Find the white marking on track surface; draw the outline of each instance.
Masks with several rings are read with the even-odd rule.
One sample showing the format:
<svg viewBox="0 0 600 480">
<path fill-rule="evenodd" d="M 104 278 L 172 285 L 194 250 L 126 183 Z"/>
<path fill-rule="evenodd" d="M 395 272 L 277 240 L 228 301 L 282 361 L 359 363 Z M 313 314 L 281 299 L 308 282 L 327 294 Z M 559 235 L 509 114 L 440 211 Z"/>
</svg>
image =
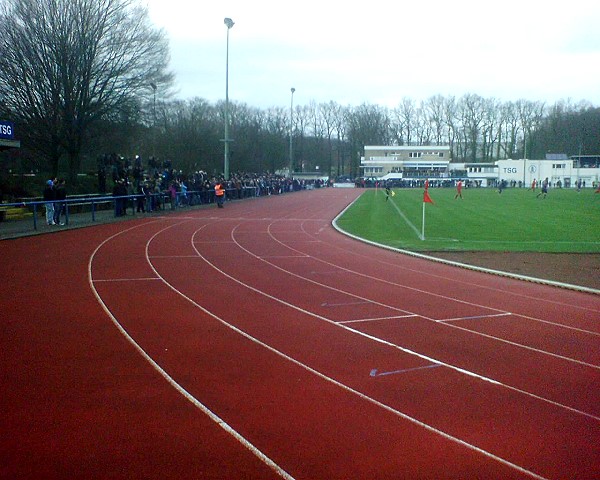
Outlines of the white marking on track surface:
<svg viewBox="0 0 600 480">
<path fill-rule="evenodd" d="M 497 312 L 498 316 L 511 315 L 516 313 L 503 310 L 448 296 L 401 284 L 353 270 L 316 257 L 310 257 L 314 260 L 339 269 L 342 271 L 375 281 L 402 288 L 420 293 L 466 305 Z M 421 316 L 426 320 L 487 338 L 514 346 L 582 365 L 596 369 L 600 369 L 600 366 L 543 350 L 533 347 L 508 340 L 498 337 L 462 327 L 449 322 L 442 321 L 412 312 L 406 312 Z M 359 298 L 364 300 L 368 300 L 363 297 L 319 283 L 315 281 L 284 269 L 274 264 L 268 263 L 274 267 L 297 277 L 332 290 Z M 540 320 L 540 321 L 560 327 L 594 335 L 600 335 L 600 334 L 551 322 Z M 378 302 L 372 301 L 373 304 L 399 310 L 395 307 Z M 275 241 L 295 251 L 295 249 L 283 243 L 276 238 L 272 236 Z M 516 314 L 524 318 L 536 320 L 524 315 Z M 249 254 L 255 255 L 248 251 Z"/>
<path fill-rule="evenodd" d="M 94 285 L 95 281 L 92 275 L 92 266 L 95 256 L 100 249 L 112 239 L 122 234 L 139 227 L 143 225 L 139 225 L 120 232 L 106 239 L 98 245 L 91 255 L 88 264 L 88 282 L 96 299 L 117 329 L 142 357 L 151 365 L 154 370 L 166 380 L 169 385 L 236 440 L 244 447 L 264 463 L 275 473 L 282 478 L 289 480 L 294 480 L 294 477 L 289 474 L 220 417 L 197 399 L 183 387 L 161 367 L 152 358 L 136 341 L 125 329 L 118 320 L 112 313 L 99 294 Z M 151 267 L 157 274 L 160 280 L 179 294 L 190 300 L 165 281 L 163 277 L 158 274 L 149 260 L 148 251 L 148 246 L 151 241 L 158 233 L 147 242 L 146 249 L 146 258 Z"/>
<path fill-rule="evenodd" d="M 436 363 L 443 364 L 455 370 L 491 383 L 499 385 L 516 392 L 578 414 L 600 421 L 600 417 L 560 403 L 521 389 L 495 380 L 490 378 L 432 358 L 401 346 L 364 333 L 324 317 L 291 304 L 244 283 L 222 271 L 204 257 L 201 257 L 220 273 L 252 290 L 298 310 L 309 314 L 326 321 L 347 329 L 357 334 L 394 347 L 406 352 Z M 336 292 L 345 294 L 358 299 L 369 301 L 373 304 L 409 314 L 417 315 L 416 313 L 407 311 L 362 297 L 315 281 L 285 269 L 262 259 L 244 247 L 235 240 L 234 232 L 239 225 L 232 228 L 231 237 L 240 249 L 281 271 L 293 276 L 322 287 Z M 546 355 L 597 369 L 600 367 L 580 361 L 489 335 L 473 331 L 448 323 L 438 323 L 444 325 L 477 335 Z M 358 272 L 352 272 L 371 279 L 385 281 Z M 507 313 L 491 307 L 481 307 L 498 312 Z M 432 319 L 422 315 L 418 315 L 425 320 L 437 322 Z M 458 300 L 459 303 L 473 304 L 469 302 Z M 351 270 L 338 266 L 338 268 L 351 272 Z M 427 293 L 424 290 L 412 289 Z M 334 266 L 330 262 L 322 261 Z M 451 297 L 443 297 L 451 300 Z M 321 262 L 319 258 L 314 259 Z M 434 296 L 443 296 L 438 294 Z M 386 283 L 394 283 L 386 281 Z"/>
<path fill-rule="evenodd" d="M 263 347 L 289 361 L 357 396 L 399 416 L 434 433 L 514 469 L 533 478 L 543 479 L 543 477 L 522 467 L 469 443 L 457 438 L 407 415 L 321 373 L 291 357 L 262 342 L 200 306 L 168 282 L 155 270 L 155 272 L 167 286 L 200 309 L 220 322 L 224 325 Z M 340 326 L 357 334 L 375 341 L 388 344 L 406 352 L 460 372 L 531 396 L 578 413 L 587 414 L 514 388 L 443 362 L 439 362 L 421 354 L 409 350 L 344 326 Z M 270 295 L 240 281 L 220 270 L 200 253 L 195 247 L 192 237 L 192 244 L 200 257 L 210 266 L 229 278 L 241 285 L 276 301 L 307 314 L 335 324 L 333 321 L 302 309 Z M 189 394 L 180 386 L 149 357 L 130 336 L 129 338 L 132 344 L 159 372 L 174 387 L 196 405 L 194 397 L 188 398 Z M 119 330 L 128 338 L 127 333 L 112 315 L 95 290 L 91 273 L 91 266 L 94 256 L 101 246 L 109 241 L 111 237 L 98 246 L 90 258 L 89 267 L 89 280 L 96 297 Z M 148 256 L 148 263 L 154 268 Z M 147 246 L 153 240 L 149 239 Z M 166 227 L 163 231 L 172 227 Z M 243 248 L 236 242 L 239 248 Z"/>
</svg>

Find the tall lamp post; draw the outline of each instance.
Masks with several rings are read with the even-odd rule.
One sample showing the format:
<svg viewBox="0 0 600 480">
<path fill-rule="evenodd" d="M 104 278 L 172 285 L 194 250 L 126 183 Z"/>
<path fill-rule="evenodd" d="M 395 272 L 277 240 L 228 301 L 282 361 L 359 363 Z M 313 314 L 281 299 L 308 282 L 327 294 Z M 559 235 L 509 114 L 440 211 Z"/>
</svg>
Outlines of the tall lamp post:
<svg viewBox="0 0 600 480">
<path fill-rule="evenodd" d="M 233 27 L 234 23 L 231 18 L 225 18 L 224 22 L 227 27 L 226 62 L 226 87 L 225 110 L 224 144 L 224 174 L 225 180 L 229 180 L 229 141 L 230 143 L 229 134 L 229 106 L 228 83 L 228 67 L 229 45 L 229 30 Z"/>
<path fill-rule="evenodd" d="M 152 82 L 150 85 L 153 90 L 153 146 L 152 144 L 153 150 L 152 152 L 153 160 L 155 160 L 156 154 L 156 95 L 157 87 L 156 83 Z"/>
<path fill-rule="evenodd" d="M 289 166 L 290 178 L 293 178 L 293 144 L 292 140 L 293 128 L 293 97 L 295 90 L 294 86 L 291 89 L 290 118 L 289 135 Z"/>
</svg>

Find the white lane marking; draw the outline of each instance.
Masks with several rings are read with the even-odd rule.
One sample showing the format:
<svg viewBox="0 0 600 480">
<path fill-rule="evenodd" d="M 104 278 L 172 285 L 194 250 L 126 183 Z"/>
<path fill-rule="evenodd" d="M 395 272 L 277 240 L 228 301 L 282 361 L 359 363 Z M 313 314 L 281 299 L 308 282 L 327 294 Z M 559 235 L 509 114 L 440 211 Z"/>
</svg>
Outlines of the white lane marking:
<svg viewBox="0 0 600 480">
<path fill-rule="evenodd" d="M 152 367 L 161 376 L 180 394 L 242 445 L 270 468 L 275 473 L 279 476 L 287 480 L 294 480 L 294 477 L 289 474 L 222 419 L 197 399 L 178 383 L 161 367 L 156 363 L 125 329 L 114 316 L 97 291 L 92 276 L 92 265 L 96 254 L 104 245 L 117 236 L 146 224 L 142 224 L 122 231 L 115 234 L 101 242 L 93 252 L 88 262 L 88 283 L 95 297 L 116 328 L 134 348 Z M 167 229 L 166 228 L 153 235 L 146 245 L 146 258 L 152 269 L 157 273 L 150 261 L 148 257 L 148 246 L 151 240 L 159 233 Z M 174 288 L 166 282 L 162 276 L 158 275 L 159 279 L 164 283 L 171 288 Z"/>
<path fill-rule="evenodd" d="M 431 364 L 433 365 L 428 365 L 417 367 L 407 368 L 399 370 L 390 371 L 382 372 L 378 372 L 378 369 L 372 369 L 370 373 L 370 377 L 376 377 L 408 373 L 419 370 L 435 368 L 441 366 L 438 364 Z"/>
<path fill-rule="evenodd" d="M 336 323 L 344 325 L 347 324 L 358 323 L 373 322 L 387 320 L 399 319 L 414 318 L 419 317 L 416 315 L 411 315 L 390 316 L 386 317 L 379 317 L 359 319 L 344 321 L 337 321 Z"/>
<path fill-rule="evenodd" d="M 149 277 L 145 278 L 142 277 L 138 278 L 126 278 L 104 279 L 95 279 L 94 282 L 99 283 L 122 282 L 126 282 L 147 281 L 152 281 L 161 280 L 157 277 Z"/>
<path fill-rule="evenodd" d="M 433 318 L 415 312 L 411 312 L 363 297 L 316 281 L 280 267 L 259 257 L 243 247 L 238 242 L 238 245 L 248 253 L 279 270 L 306 281 L 331 290 L 348 295 L 361 300 L 369 301 L 376 305 L 420 316 L 425 319 L 443 325 L 466 332 L 473 335 L 480 336 L 521 348 L 577 364 L 596 369 L 600 369 L 600 366 L 533 347 L 515 342 L 509 340 L 462 327 L 449 322 L 445 323 Z M 424 294 L 429 295 L 458 303 L 498 312 L 499 315 L 508 315 L 512 313 L 509 312 L 451 297 L 400 284 L 349 269 L 321 259 L 313 256 L 311 259 L 339 269 L 346 272 L 375 281 Z M 272 236 L 273 240 L 283 245 L 292 250 L 296 250 L 293 248 L 284 244 Z M 529 318 L 520 314 L 524 318 Z"/>
<path fill-rule="evenodd" d="M 372 302 L 368 301 L 357 301 L 353 302 L 345 302 L 335 303 L 323 302 L 320 307 L 332 307 L 349 306 L 358 305 L 369 304 Z"/>
<path fill-rule="evenodd" d="M 540 396 L 513 386 L 502 383 L 490 378 L 432 358 L 401 346 L 364 333 L 344 325 L 335 322 L 325 317 L 298 307 L 249 285 L 235 278 L 221 270 L 198 252 L 203 260 L 218 272 L 236 282 L 258 293 L 292 308 L 346 329 L 357 334 L 373 340 L 399 349 L 405 352 L 419 357 L 435 363 L 439 363 L 460 372 L 503 387 L 541 401 L 596 420 L 600 422 L 600 417 Z M 237 226 L 232 229 L 231 235 L 239 248 L 245 251 L 250 255 L 263 261 L 284 272 L 325 288 L 349 295 L 356 298 L 365 299 L 357 295 L 351 294 L 327 285 L 306 278 L 263 260 L 245 248 L 235 240 L 234 233 Z M 544 354 L 558 357 L 571 362 L 587 364 L 582 362 L 539 350 L 538 352 Z M 464 330 L 470 333 L 494 339 L 496 338 L 449 324 L 441 324 L 450 326 Z M 415 314 L 393 307 L 386 306 L 393 310 L 402 311 L 408 314 Z M 538 351 L 532 347 L 523 346 L 519 344 L 513 344 L 531 350 Z M 507 343 L 514 343 L 501 339 L 496 339 Z M 433 320 L 421 315 L 418 315 L 427 320 Z M 373 301 L 372 303 L 378 305 L 385 305 Z M 593 368 L 599 368 L 593 365 L 589 365 Z"/>
<path fill-rule="evenodd" d="M 444 319 L 434 320 L 439 323 L 458 321 L 468 320 L 481 319 L 496 318 L 501 317 L 512 316 L 512 313 L 498 313 L 500 314 L 483 315 L 471 316 L 459 317 Z"/>
<path fill-rule="evenodd" d="M 265 343 L 223 319 L 205 308 L 176 288 L 160 275 L 148 258 L 150 266 L 169 288 L 196 307 L 222 324 L 247 339 L 288 361 L 356 396 L 388 411 L 403 419 L 408 421 L 444 438 L 465 447 L 486 457 L 538 480 L 547 480 L 546 478 L 485 450 L 447 433 L 406 414 L 358 391 L 322 373 Z M 240 281 L 221 271 L 197 250 L 192 237 L 192 246 L 198 253 L 198 257 L 211 267 L 233 281 L 249 289 L 308 315 L 320 318 L 330 323 L 336 323 L 319 316 L 303 310 L 284 301 L 276 298 Z M 445 366 L 468 375 L 483 378 L 471 372 L 429 358 L 413 351 L 416 356 L 441 366 Z M 493 380 L 485 379 L 491 383 L 502 385 Z M 153 237 L 163 232 L 157 232 Z M 398 347 L 402 350 L 408 350 Z"/>
</svg>

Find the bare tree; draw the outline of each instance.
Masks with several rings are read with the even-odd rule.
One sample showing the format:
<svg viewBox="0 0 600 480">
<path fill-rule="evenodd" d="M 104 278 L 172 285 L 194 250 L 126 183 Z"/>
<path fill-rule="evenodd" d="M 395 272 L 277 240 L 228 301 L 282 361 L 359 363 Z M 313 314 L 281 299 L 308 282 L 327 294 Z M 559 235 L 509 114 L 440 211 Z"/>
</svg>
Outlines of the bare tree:
<svg viewBox="0 0 600 480">
<path fill-rule="evenodd" d="M 539 124 L 543 115 L 544 108 L 544 104 L 540 102 L 534 102 L 521 99 L 522 100 L 517 101 L 517 108 L 521 125 L 521 129 L 523 137 L 523 158 L 527 158 L 527 154 L 531 152 L 532 133 Z"/>
<path fill-rule="evenodd" d="M 33 146 L 50 160 L 52 169 L 55 174 L 60 156 L 67 154 L 70 172 L 73 176 L 79 171 L 81 151 L 88 138 L 92 125 L 102 119 L 116 120 L 125 107 L 130 111 L 139 110 L 130 106 L 142 103 L 142 98 L 149 95 L 148 85 L 170 85 L 173 77 L 167 72 L 168 54 L 168 43 L 164 32 L 151 27 L 147 10 L 134 0 L 5 0 L 0 8 L 0 87 L 5 99 L 5 108 L 9 109 L 31 140 Z"/>
<path fill-rule="evenodd" d="M 335 119 L 335 128 L 337 136 L 337 160 L 336 175 L 339 176 L 342 174 L 346 173 L 345 159 L 351 156 L 352 154 L 348 139 L 349 121 L 348 121 L 350 109 L 349 107 L 343 107 L 338 105 L 336 108 L 337 112 Z"/>
<path fill-rule="evenodd" d="M 481 159 L 485 162 L 493 160 L 495 144 L 499 139 L 499 131 L 498 127 L 500 112 L 499 104 L 496 99 L 492 98 L 487 99 L 483 99 L 483 118 L 481 128 Z"/>
<path fill-rule="evenodd" d="M 442 145 L 446 142 L 444 128 L 444 115 L 445 103 L 444 98 L 440 95 L 435 95 L 424 102 L 423 107 L 425 110 L 432 129 L 433 140 L 436 145 Z"/>
<path fill-rule="evenodd" d="M 332 101 L 325 104 L 320 104 L 320 109 L 324 131 L 327 141 L 327 167 L 325 171 L 328 177 L 331 175 L 333 163 L 333 136 L 336 130 L 336 117 L 340 115 L 340 106 Z"/>
<path fill-rule="evenodd" d="M 432 128 L 432 124 L 427 114 L 428 113 L 423 102 L 421 102 L 419 106 L 415 111 L 415 117 L 414 122 L 415 126 L 414 130 L 416 139 L 416 143 L 419 145 L 431 145 L 431 139 L 433 131 Z"/>
<path fill-rule="evenodd" d="M 408 97 L 404 97 L 396 110 L 397 111 L 396 116 L 399 121 L 398 123 L 401 128 L 403 144 L 411 145 L 413 141 L 413 131 L 416 127 L 416 109 L 414 100 Z"/>
<path fill-rule="evenodd" d="M 349 110 L 347 118 L 348 124 L 348 140 L 352 149 L 350 170 L 352 174 L 356 176 L 359 170 L 360 157 L 364 150 L 364 145 L 390 145 L 391 134 L 389 113 L 387 109 L 378 105 L 368 104 L 363 104 L 358 107 Z"/>
<path fill-rule="evenodd" d="M 512 158 L 516 153 L 519 129 L 519 112 L 517 106 L 514 102 L 508 102 L 503 105 L 503 121 L 504 129 L 503 127 L 504 147 L 504 155 L 508 158 Z M 499 153 L 498 157 L 500 157 Z"/>
<path fill-rule="evenodd" d="M 472 162 L 476 162 L 477 158 L 479 142 L 481 135 L 481 128 L 484 118 L 485 111 L 483 98 L 477 95 L 471 94 L 466 94 L 461 99 L 459 103 L 461 107 L 462 115 L 463 136 L 465 141 L 465 148 L 466 158 Z"/>
</svg>

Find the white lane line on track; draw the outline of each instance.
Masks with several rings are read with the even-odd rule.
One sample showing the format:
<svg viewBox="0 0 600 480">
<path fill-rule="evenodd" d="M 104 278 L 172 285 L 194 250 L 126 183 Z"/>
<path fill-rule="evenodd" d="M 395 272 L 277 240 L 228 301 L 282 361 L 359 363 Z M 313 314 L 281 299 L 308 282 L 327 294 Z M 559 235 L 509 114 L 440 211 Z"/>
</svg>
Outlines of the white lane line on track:
<svg viewBox="0 0 600 480">
<path fill-rule="evenodd" d="M 346 294 L 358 299 L 370 301 L 376 305 L 420 316 L 426 320 L 430 321 L 469 333 L 470 334 L 480 336 L 538 353 L 585 366 L 596 369 L 600 369 L 600 366 L 592 364 L 579 360 L 543 350 L 484 333 L 462 327 L 454 324 L 450 322 L 446 323 L 436 319 L 388 305 L 359 296 L 316 281 L 287 270 L 279 266 L 262 259 L 251 252 L 247 250 L 249 254 L 288 274 L 305 280 L 309 282 L 337 292 Z M 417 292 L 423 294 L 466 305 L 485 309 L 496 312 L 501 315 L 507 315 L 512 314 L 525 318 L 529 317 L 511 312 L 505 311 L 463 300 L 405 285 L 400 284 L 349 269 L 327 261 L 311 256 L 312 260 L 337 268 L 344 272 L 397 287 Z M 546 322 L 556 326 L 592 334 L 593 335 L 600 335 L 594 332 L 590 332 L 550 322 Z M 272 236 L 273 240 L 290 249 L 296 251 L 293 247 L 287 245 Z"/>
<path fill-rule="evenodd" d="M 233 428 L 206 406 L 198 400 L 176 381 L 161 367 L 146 352 L 131 336 L 119 322 L 101 298 L 94 285 L 95 281 L 92 277 L 92 266 L 95 255 L 102 247 L 115 237 L 134 229 L 147 224 L 143 224 L 122 231 L 109 237 L 99 244 L 90 257 L 88 264 L 88 282 L 95 297 L 112 322 L 118 330 L 142 357 L 151 365 L 153 369 L 167 381 L 167 383 L 215 423 L 264 463 L 275 473 L 282 478 L 289 480 L 295 480 L 295 479 Z M 146 254 L 147 260 L 154 271 L 154 267 L 149 260 L 148 253 L 148 246 L 151 241 L 159 232 L 153 235 L 146 245 Z M 181 293 L 176 290 L 170 285 L 159 274 L 159 279 L 165 284 L 181 295 Z"/>
<path fill-rule="evenodd" d="M 197 256 L 195 255 L 154 255 L 152 256 L 147 257 L 149 258 L 197 258 Z"/>
<path fill-rule="evenodd" d="M 104 279 L 95 279 L 94 282 L 98 283 L 107 282 L 105 283 L 116 282 L 125 282 L 146 281 L 153 281 L 160 280 L 160 278 L 156 277 L 149 277 L 145 278 L 141 277 L 143 278 L 126 278 Z"/>
<path fill-rule="evenodd" d="M 419 316 L 415 315 L 410 315 L 391 316 L 385 317 L 381 317 L 369 318 L 359 319 L 344 321 L 338 321 L 334 323 L 343 325 L 357 323 L 374 322 L 379 321 L 399 319 L 415 318 Z"/>
<path fill-rule="evenodd" d="M 483 319 L 496 318 L 501 317 L 512 316 L 512 313 L 498 313 L 500 314 L 482 315 L 472 316 L 460 317 L 444 319 L 435 320 L 436 322 L 441 323 L 459 321 L 479 319 Z"/>
<path fill-rule="evenodd" d="M 159 234 L 173 226 L 162 229 L 153 235 L 146 245 L 146 253 L 148 263 L 154 271 L 170 289 L 213 318 L 242 336 L 319 377 L 361 398 L 394 414 L 399 417 L 423 428 L 448 440 L 463 446 L 488 458 L 533 478 L 541 480 L 549 480 L 544 477 L 458 438 L 446 433 L 374 399 L 312 368 L 264 343 L 209 311 L 181 292 L 163 278 L 153 266 L 148 255 L 148 248 L 151 241 Z M 136 227 L 132 227 L 116 234 L 103 241 L 93 252 L 88 264 L 88 281 L 97 300 L 117 328 L 131 344 L 167 382 L 188 400 L 235 438 L 283 478 L 289 479 L 293 478 L 209 409 L 195 398 L 180 385 L 147 354 L 142 348 L 127 332 L 112 314 L 95 289 L 92 277 L 92 267 L 93 259 L 99 249 L 111 239 Z M 297 310 L 302 311 L 299 307 L 294 306 L 258 290 L 222 272 L 213 264 L 200 254 L 194 245 L 192 236 L 192 246 L 198 253 L 198 256 L 214 269 L 241 285 Z M 434 363 L 460 371 L 462 370 L 432 359 L 428 360 Z M 309 312 L 303 311 L 308 315 L 318 317 L 335 325 L 332 321 Z M 427 359 L 426 357 L 415 353 L 419 357 Z M 463 371 L 470 376 L 470 372 Z"/>
<path fill-rule="evenodd" d="M 401 418 L 419 426 L 433 433 L 478 453 L 488 458 L 520 472 L 527 476 L 541 480 L 549 480 L 544 477 L 511 462 L 494 454 L 447 433 L 412 417 L 356 390 L 334 379 L 291 357 L 254 337 L 206 309 L 172 285 L 163 277 L 163 282 L 176 293 L 207 314 L 228 328 L 284 359 L 333 384 Z M 304 310 L 267 294 L 230 276 L 220 270 L 197 250 L 192 236 L 192 246 L 198 253 L 198 257 L 203 260 L 212 268 L 240 285 L 299 311 Z M 308 315 L 316 317 L 335 324 L 336 323 L 307 311 L 303 311 Z M 438 362 L 432 359 L 427 359 L 431 362 L 441 366 L 449 366 L 442 362 Z M 170 382 L 184 391 L 170 376 Z M 470 372 L 463 371 L 463 373 L 476 376 Z M 160 275 L 149 261 L 156 274 Z M 156 233 L 148 243 L 162 231 Z M 416 355 L 422 358 L 428 358 L 421 355 Z M 153 364 L 153 360 L 145 355 Z M 457 370 L 462 371 L 454 367 L 449 367 Z M 492 384 L 498 382 L 491 380 Z M 191 394 L 185 393 L 192 398 Z"/>
<path fill-rule="evenodd" d="M 436 364 L 427 365 L 418 367 L 409 368 L 398 370 L 382 372 L 379 372 L 378 369 L 372 369 L 370 373 L 370 377 L 377 377 L 393 375 L 412 372 L 426 369 L 430 369 L 440 367 L 440 365 Z"/>
<path fill-rule="evenodd" d="M 259 258 L 263 258 L 268 259 L 270 258 L 272 259 L 291 258 L 307 258 L 310 256 L 306 255 L 266 255 Z"/>
<path fill-rule="evenodd" d="M 596 420 L 600 422 L 600 417 L 557 402 L 507 384 L 502 383 L 490 378 L 432 358 L 396 344 L 364 333 L 360 331 L 338 323 L 325 317 L 298 307 L 242 282 L 221 270 L 204 257 L 198 252 L 204 261 L 221 274 L 242 285 L 267 297 L 299 311 L 346 329 L 357 334 L 373 340 L 396 348 L 402 351 L 434 363 L 438 363 L 454 370 L 493 384 L 499 385 L 503 387 L 541 401 Z M 316 282 L 284 269 L 274 264 L 269 264 L 276 268 L 292 276 L 295 276 L 317 285 L 342 293 L 347 293 L 333 287 Z M 585 362 L 578 361 L 547 352 L 539 351 L 541 353 L 562 358 L 565 360 L 586 365 Z M 250 255 L 256 258 L 260 258 L 254 254 L 236 242 L 239 248 L 245 251 Z M 481 335 L 479 332 L 475 332 L 448 324 L 440 324 L 445 325 L 452 326 L 473 334 Z M 364 298 L 357 295 L 351 294 L 347 294 L 355 298 Z M 521 347 L 536 351 L 533 347 L 523 346 Z M 393 310 L 402 311 L 396 307 L 387 307 Z M 231 233 L 234 240 L 235 226 Z M 514 343 L 501 339 L 497 339 L 507 343 Z M 433 320 L 425 317 L 418 315 L 426 320 Z M 377 305 L 384 305 L 377 302 L 371 302 Z M 600 368 L 594 365 L 589 365 L 593 368 Z M 411 314 L 415 313 L 404 311 L 404 313 Z M 486 334 L 481 336 L 488 337 Z M 519 343 L 514 345 L 521 346 Z M 266 263 L 270 263 L 263 260 Z"/>
<path fill-rule="evenodd" d="M 272 352 L 323 379 L 373 404 L 429 431 L 478 453 L 533 478 L 541 480 L 547 480 L 546 478 L 478 447 L 446 433 L 405 414 L 323 374 L 255 338 L 207 310 L 178 290 L 161 277 L 162 281 L 170 288 L 201 310 L 227 327 Z M 167 381 L 171 385 L 187 399 L 212 418 L 218 423 L 219 418 L 193 397 L 148 356 L 144 350 L 129 335 L 113 316 L 100 297 L 93 284 L 91 273 L 91 268 L 93 257 L 102 246 L 114 237 L 132 229 L 128 229 L 112 236 L 101 243 L 93 253 L 88 266 L 88 274 L 90 285 L 98 301 L 119 330 L 138 351 Z M 234 278 L 220 270 L 213 264 L 200 254 L 194 245 L 192 236 L 192 246 L 198 253 L 198 256 L 212 268 L 237 283 L 249 289 L 306 314 L 334 324 L 336 323 L 271 296 Z M 425 356 L 396 345 L 371 337 L 375 342 L 384 343 L 416 356 L 471 376 L 471 373 L 442 362 L 438 362 Z M 341 327 L 364 337 L 369 337 L 362 333 L 342 325 Z M 475 375 L 477 377 L 495 384 L 499 382 Z M 558 404 L 541 398 L 539 399 L 562 407 Z M 237 431 L 230 432 L 237 440 Z M 513 387 L 504 386 L 512 390 L 519 391 Z M 168 228 L 165 228 L 153 236 L 154 237 Z M 222 426 L 227 424 L 223 422 L 218 424 Z M 282 477 L 287 478 L 293 478 L 288 475 Z M 148 257 L 148 263 L 153 267 Z M 526 392 L 520 392 L 534 397 Z M 570 410 L 574 410 L 569 407 L 564 407 Z M 147 245 L 147 250 L 151 239 Z"/>
<path fill-rule="evenodd" d="M 546 478 L 463 440 L 449 434 L 391 407 L 348 386 L 334 379 L 291 357 L 254 337 L 203 307 L 172 285 L 164 278 L 164 283 L 175 292 L 208 315 L 242 336 L 290 362 L 327 381 L 381 408 L 446 439 L 465 447 L 482 455 L 533 478 L 541 480 L 548 480 Z M 319 318 L 330 323 L 336 324 L 330 320 L 287 303 L 238 280 L 222 271 L 209 261 L 196 249 L 193 237 L 191 238 L 192 247 L 198 252 L 198 257 L 215 270 L 240 285 L 275 301 L 314 317 Z M 465 374 L 479 378 L 484 378 L 475 374 L 427 357 L 420 354 L 414 353 L 416 355 L 440 366 L 446 366 Z M 492 379 L 484 379 L 494 384 L 499 384 Z M 156 274 L 160 275 L 153 265 L 149 262 Z M 400 347 L 396 347 L 402 350 L 409 351 Z M 349 331 L 355 331 L 347 327 Z M 160 233 L 159 231 L 153 238 Z"/>
<path fill-rule="evenodd" d="M 321 307 L 342 307 L 360 305 L 369 304 L 372 302 L 361 300 L 357 301 L 353 301 L 343 302 L 333 303 L 325 302 L 321 303 Z"/>
</svg>

